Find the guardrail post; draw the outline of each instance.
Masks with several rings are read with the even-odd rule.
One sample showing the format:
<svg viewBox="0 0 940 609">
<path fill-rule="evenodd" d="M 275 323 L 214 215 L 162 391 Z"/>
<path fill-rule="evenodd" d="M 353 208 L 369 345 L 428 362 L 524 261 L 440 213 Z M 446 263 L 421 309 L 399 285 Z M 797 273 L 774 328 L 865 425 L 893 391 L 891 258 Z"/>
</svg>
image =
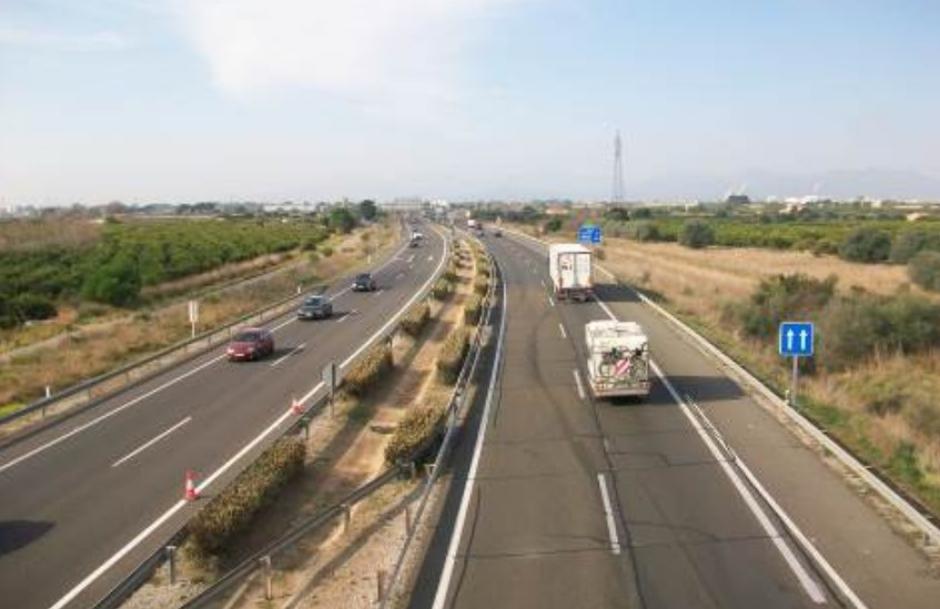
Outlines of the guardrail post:
<svg viewBox="0 0 940 609">
<path fill-rule="evenodd" d="M 269 601 L 273 599 L 273 574 L 272 563 L 270 554 L 259 559 L 259 562 L 263 571 L 263 575 L 265 579 L 265 600 Z"/>
<path fill-rule="evenodd" d="M 177 546 L 173 545 L 166 545 L 165 550 L 167 561 L 169 582 L 172 586 L 176 581 L 176 562 L 175 557 Z"/>
<path fill-rule="evenodd" d="M 380 603 L 384 600 L 386 591 L 385 589 L 386 571 L 382 569 L 378 569 L 376 574 L 377 592 L 376 604 Z"/>
<path fill-rule="evenodd" d="M 433 476 L 435 468 L 435 464 L 433 463 L 425 463 L 424 465 L 425 471 L 425 475 L 429 478 Z"/>
<path fill-rule="evenodd" d="M 349 531 L 351 524 L 351 506 L 348 504 L 342 504 L 343 516 L 343 533 L 345 534 Z"/>
</svg>

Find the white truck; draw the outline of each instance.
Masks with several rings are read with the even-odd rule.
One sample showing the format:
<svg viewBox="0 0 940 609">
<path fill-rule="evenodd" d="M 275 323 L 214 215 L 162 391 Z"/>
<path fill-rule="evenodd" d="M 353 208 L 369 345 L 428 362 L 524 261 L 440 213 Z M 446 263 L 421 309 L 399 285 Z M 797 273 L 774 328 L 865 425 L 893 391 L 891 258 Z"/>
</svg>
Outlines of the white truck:
<svg viewBox="0 0 940 609">
<path fill-rule="evenodd" d="M 587 363 L 588 381 L 593 394 L 597 397 L 633 396 L 646 397 L 650 390 L 650 361 L 648 339 L 642 327 L 637 322 L 602 320 L 589 322 L 585 326 L 585 338 L 587 350 Z"/>
<path fill-rule="evenodd" d="M 477 220 L 473 219 L 468 219 L 467 222 L 467 227 L 471 230 L 478 229 L 480 226 Z"/>
<path fill-rule="evenodd" d="M 592 252 L 581 244 L 551 244 L 549 248 L 549 274 L 551 278 L 555 295 L 559 299 L 574 298 L 583 302 L 593 295 Z"/>
</svg>

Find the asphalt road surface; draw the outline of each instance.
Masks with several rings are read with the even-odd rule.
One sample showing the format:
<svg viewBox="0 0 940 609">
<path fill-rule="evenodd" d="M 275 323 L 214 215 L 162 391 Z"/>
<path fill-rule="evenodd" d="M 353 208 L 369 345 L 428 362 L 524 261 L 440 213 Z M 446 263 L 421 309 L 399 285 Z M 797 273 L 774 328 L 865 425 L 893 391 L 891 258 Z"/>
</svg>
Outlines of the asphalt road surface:
<svg viewBox="0 0 940 609">
<path fill-rule="evenodd" d="M 296 420 L 288 410 L 293 395 L 316 401 L 324 392 L 320 383 L 322 368 L 331 360 L 343 367 L 368 340 L 390 324 L 395 314 L 418 296 L 446 257 L 444 239 L 428 227 L 423 247 L 398 249 L 374 271 L 378 292 L 352 293 L 345 278 L 326 292 L 333 300 L 334 318 L 301 323 L 291 314 L 268 323 L 276 338 L 276 354 L 256 362 L 234 363 L 226 361 L 220 347 L 48 428 L 2 445 L 0 452 L 0 606 L 19 609 L 91 606 L 181 527 L 196 507 L 181 501 L 185 470 L 199 472 L 205 502 Z"/>
<path fill-rule="evenodd" d="M 873 607 L 926 609 L 940 607 L 940 583 L 922 556 L 902 539 L 828 467 L 711 362 L 623 286 L 599 285 L 597 303 L 556 303 L 550 294 L 545 249 L 526 239 L 508 236 L 486 238 L 507 282 L 507 327 L 500 375 L 490 410 L 471 421 L 469 438 L 484 432 L 479 454 L 473 441 L 463 441 L 456 452 L 454 480 L 412 598 L 412 609 L 569 608 L 708 608 Z M 585 383 L 583 329 L 586 321 L 611 318 L 640 321 L 650 337 L 653 357 L 661 373 L 646 401 L 593 400 Z M 751 471 L 790 519 L 813 544 L 837 578 L 826 575 L 822 563 L 810 559 L 743 473 L 742 464 Z M 735 449 L 736 461 L 719 438 Z"/>
</svg>

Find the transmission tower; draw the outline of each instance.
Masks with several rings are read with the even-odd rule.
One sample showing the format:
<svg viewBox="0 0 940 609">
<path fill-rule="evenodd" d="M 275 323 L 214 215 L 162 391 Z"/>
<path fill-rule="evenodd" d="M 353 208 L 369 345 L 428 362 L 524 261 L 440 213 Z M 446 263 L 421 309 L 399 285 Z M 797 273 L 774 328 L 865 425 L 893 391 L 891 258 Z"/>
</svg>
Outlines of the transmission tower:
<svg viewBox="0 0 940 609">
<path fill-rule="evenodd" d="M 622 158 L 622 143 L 620 134 L 618 129 L 614 139 L 614 161 L 613 170 L 612 193 L 611 203 L 622 203 L 624 199 L 623 159 Z"/>
</svg>

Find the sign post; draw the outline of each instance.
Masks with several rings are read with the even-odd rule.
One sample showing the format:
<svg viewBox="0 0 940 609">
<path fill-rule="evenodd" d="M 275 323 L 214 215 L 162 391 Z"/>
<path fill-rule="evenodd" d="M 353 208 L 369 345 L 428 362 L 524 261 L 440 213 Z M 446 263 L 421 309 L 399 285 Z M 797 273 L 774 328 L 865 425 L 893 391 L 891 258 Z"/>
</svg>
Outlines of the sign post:
<svg viewBox="0 0 940 609">
<path fill-rule="evenodd" d="M 189 319 L 191 326 L 191 337 L 195 339 L 196 333 L 196 324 L 198 320 L 199 312 L 199 302 L 196 300 L 190 300 L 188 303 L 188 311 Z"/>
<path fill-rule="evenodd" d="M 778 343 L 778 351 L 781 356 L 792 357 L 792 369 L 791 384 L 788 401 L 791 406 L 797 406 L 797 399 L 799 364 L 799 357 L 812 357 L 814 353 L 814 326 L 812 322 L 782 322 L 779 328 Z"/>
<path fill-rule="evenodd" d="M 329 402 L 330 416 L 334 417 L 334 401 L 336 385 L 336 374 L 337 368 L 335 362 L 330 362 L 323 368 L 322 375 L 322 380 L 327 387 L 329 392 Z"/>
</svg>

